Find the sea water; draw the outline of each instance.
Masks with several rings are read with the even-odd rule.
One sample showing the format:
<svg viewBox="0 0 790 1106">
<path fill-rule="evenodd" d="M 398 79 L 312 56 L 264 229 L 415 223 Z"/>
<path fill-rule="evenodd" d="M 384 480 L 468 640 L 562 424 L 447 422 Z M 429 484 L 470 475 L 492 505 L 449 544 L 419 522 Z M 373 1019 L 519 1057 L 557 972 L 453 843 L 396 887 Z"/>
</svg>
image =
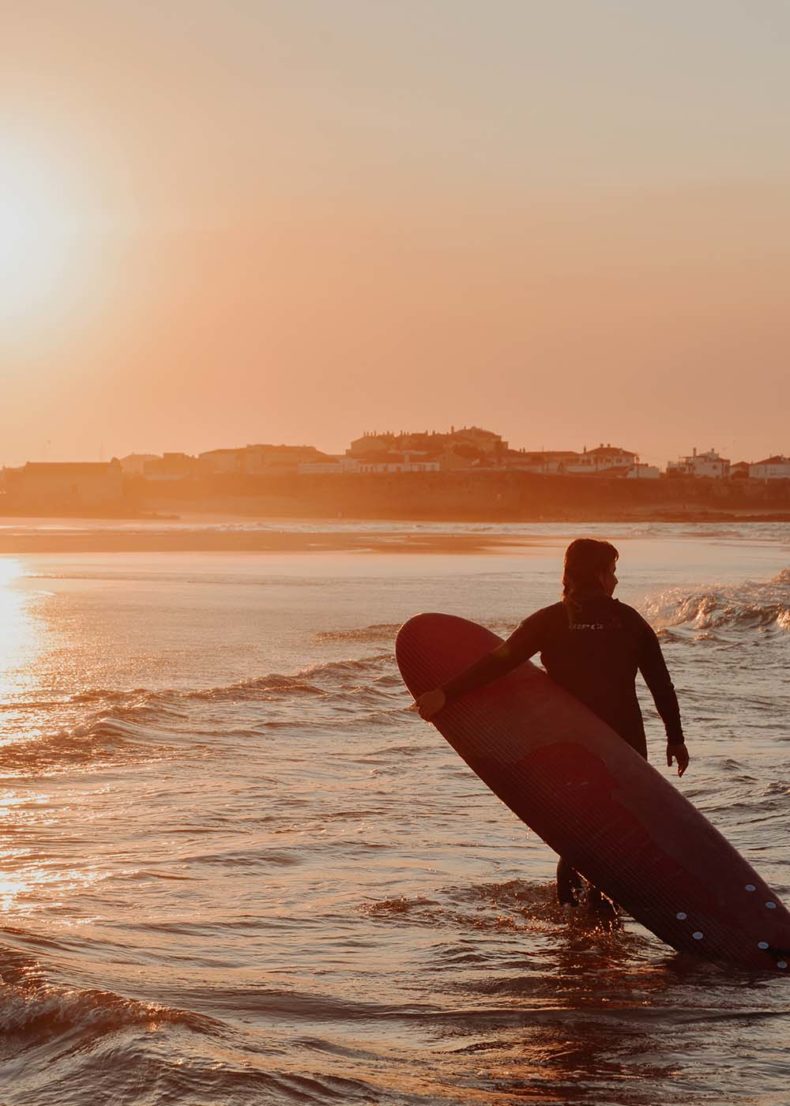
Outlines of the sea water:
<svg viewBox="0 0 790 1106">
<path fill-rule="evenodd" d="M 529 612 L 556 599 L 568 526 L 419 527 L 443 540 L 455 530 L 524 542 L 486 552 L 389 553 L 390 536 L 407 545 L 412 526 L 310 523 L 301 531 L 369 532 L 370 552 L 38 554 L 0 557 L 0 747 L 2 852 L 0 856 L 0 1100 L 7 1106 L 182 1103 L 191 1106 L 522 1103 L 651 1106 L 670 1101 L 788 1106 L 790 978 L 751 975 L 678 955 L 628 918 L 620 929 L 602 930 L 554 904 L 551 852 L 484 787 L 433 729 L 414 715 L 393 659 L 397 625 L 419 610 L 445 611 L 476 619 L 505 635 Z M 619 597 L 636 606 L 656 626 L 678 691 L 692 762 L 678 786 L 752 862 L 785 900 L 790 900 L 790 526 L 589 526 L 578 532 L 611 539 L 621 548 Z M 663 733 L 647 694 L 642 694 L 652 760 L 665 773 Z"/>
</svg>

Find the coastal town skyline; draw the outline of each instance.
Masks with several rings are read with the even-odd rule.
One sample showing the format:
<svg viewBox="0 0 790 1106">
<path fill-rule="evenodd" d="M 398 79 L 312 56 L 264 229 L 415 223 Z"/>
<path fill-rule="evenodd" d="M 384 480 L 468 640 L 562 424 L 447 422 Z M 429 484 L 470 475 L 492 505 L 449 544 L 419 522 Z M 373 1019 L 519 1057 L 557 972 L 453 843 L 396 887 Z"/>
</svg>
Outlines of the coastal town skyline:
<svg viewBox="0 0 790 1106">
<path fill-rule="evenodd" d="M 27 464 L 86 464 L 119 460 L 125 473 L 142 475 L 146 465 L 155 466 L 167 458 L 193 462 L 201 473 L 257 470 L 237 458 L 270 452 L 293 456 L 293 469 L 333 472 L 335 466 L 364 459 L 372 462 L 389 451 L 391 460 L 411 462 L 414 471 L 424 468 L 427 455 L 439 466 L 439 457 L 447 442 L 456 447 L 464 442 L 470 450 L 468 464 L 476 451 L 478 460 L 508 468 L 530 468 L 534 471 L 580 473 L 633 469 L 630 475 L 680 474 L 721 477 L 736 473 L 746 476 L 750 467 L 763 478 L 771 470 L 769 478 L 790 476 L 790 451 L 758 451 L 759 456 L 735 458 L 727 457 L 713 445 L 703 449 L 696 445 L 659 465 L 648 459 L 637 449 L 629 449 L 619 443 L 601 442 L 565 448 L 554 443 L 538 447 L 512 446 L 502 434 L 474 424 L 440 430 L 365 430 L 342 449 L 330 451 L 304 441 L 215 446 L 195 452 L 174 449 L 152 450 L 133 449 L 127 455 L 115 450 L 108 454 L 102 443 L 98 456 L 55 457 L 51 455 L 49 442 L 42 455 L 10 463 L 0 463 L 0 470 L 15 470 Z"/>
<path fill-rule="evenodd" d="M 194 435 L 178 427 L 135 437 L 127 429 L 111 435 L 108 423 L 84 428 L 78 436 L 66 428 L 35 425 L 39 432 L 28 437 L 22 434 L 18 422 L 7 408 L 0 416 L 0 428 L 3 432 L 0 459 L 0 467 L 16 467 L 30 460 L 53 462 L 103 461 L 134 453 L 141 453 L 158 456 L 168 452 L 196 456 L 218 449 L 242 448 L 240 444 L 261 443 L 296 446 L 309 445 L 326 454 L 340 456 L 346 451 L 348 442 L 359 434 L 358 424 L 351 424 L 345 442 L 337 432 L 311 437 L 296 427 L 290 435 L 259 432 L 268 424 L 265 418 L 249 417 L 238 422 L 249 427 L 252 433 L 235 435 L 235 444 L 216 445 L 218 440 L 229 443 L 234 434 L 214 434 L 207 428 Z M 718 434 L 693 433 L 688 438 L 676 433 L 667 438 L 676 441 L 677 448 L 663 447 L 655 433 L 644 434 L 638 442 L 636 433 L 617 434 L 560 432 L 539 434 L 516 424 L 513 434 L 506 431 L 515 421 L 512 416 L 496 422 L 504 439 L 518 443 L 512 447 L 523 452 L 558 451 L 584 452 L 607 442 L 625 443 L 620 447 L 630 449 L 643 462 L 661 469 L 696 450 L 703 452 L 714 451 L 735 461 L 751 461 L 788 453 L 788 440 L 783 417 L 774 432 L 753 429 L 737 432 L 731 426 Z M 494 425 L 479 418 L 468 422 L 444 423 L 445 430 L 383 430 L 379 433 L 447 433 L 453 425 L 475 426 Z M 380 418 L 371 420 L 370 425 L 415 425 L 414 419 L 390 420 Z M 378 430 L 364 430 L 362 434 L 376 434 Z"/>
<path fill-rule="evenodd" d="M 330 455 L 308 445 L 259 444 L 209 450 L 196 456 L 174 451 L 160 455 L 137 453 L 103 462 L 33 462 L 0 470 L 0 513 L 7 516 L 92 514 L 139 517 L 163 511 L 279 516 L 368 517 L 549 519 L 573 514 L 591 521 L 609 515 L 668 520 L 720 519 L 787 520 L 790 503 L 790 457 L 781 455 L 736 463 L 712 450 L 696 450 L 661 469 L 642 462 L 636 453 L 608 442 L 589 449 L 529 451 L 514 448 L 497 433 L 480 427 L 451 428 L 449 432 L 364 433 L 351 442 L 343 455 Z"/>
<path fill-rule="evenodd" d="M 785 488 L 790 480 L 790 454 L 775 454 L 754 460 L 732 460 L 713 449 L 693 449 L 662 467 L 644 462 L 638 453 L 608 442 L 579 450 L 514 448 L 499 433 L 478 426 L 450 427 L 448 431 L 366 431 L 351 441 L 343 453 L 331 454 L 308 445 L 262 443 L 212 449 L 195 455 L 177 451 L 154 453 L 135 452 L 106 461 L 27 461 L 24 465 L 0 467 L 0 500 L 12 508 L 26 503 L 80 500 L 85 493 L 109 500 L 123 498 L 136 480 L 153 485 L 224 479 L 414 474 L 516 473 L 546 476 L 598 477 L 645 481 L 673 478 L 714 481 L 739 480 L 779 483 Z"/>
</svg>

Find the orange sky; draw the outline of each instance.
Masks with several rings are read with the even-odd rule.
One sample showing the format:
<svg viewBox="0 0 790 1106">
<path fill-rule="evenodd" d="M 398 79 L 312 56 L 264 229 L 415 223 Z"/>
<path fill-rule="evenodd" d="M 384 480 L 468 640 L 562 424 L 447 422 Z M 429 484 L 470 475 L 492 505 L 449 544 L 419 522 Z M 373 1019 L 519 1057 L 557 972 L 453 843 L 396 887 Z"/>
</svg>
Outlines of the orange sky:
<svg viewBox="0 0 790 1106">
<path fill-rule="evenodd" d="M 612 440 L 661 464 L 677 454 L 714 445 L 734 460 L 790 451 L 788 140 L 790 8 L 772 0 L 718 0 L 638 6 L 606 0 L 555 4 L 517 0 L 308 0 L 258 1 L 171 0 L 167 5 L 46 0 L 3 6 L 4 72 L 0 89 L 0 369 L 3 381 L 0 463 L 237 445 L 260 441 L 309 443 L 337 452 L 364 430 L 483 425 L 526 448 L 574 448 Z"/>
</svg>

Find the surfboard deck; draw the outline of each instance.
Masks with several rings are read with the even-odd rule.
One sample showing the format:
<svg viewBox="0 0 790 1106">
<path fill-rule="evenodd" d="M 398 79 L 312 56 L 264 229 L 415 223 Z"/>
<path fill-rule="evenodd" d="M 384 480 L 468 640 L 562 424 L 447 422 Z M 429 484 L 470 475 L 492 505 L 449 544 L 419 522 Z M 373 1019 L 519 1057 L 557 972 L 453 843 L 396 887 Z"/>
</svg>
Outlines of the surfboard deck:
<svg viewBox="0 0 790 1106">
<path fill-rule="evenodd" d="M 744 858 L 681 793 L 592 712 L 529 662 L 503 677 L 447 706 L 433 721 L 437 729 L 488 787 L 533 831 L 656 936 L 677 950 L 755 970 L 790 973 L 790 912 Z M 478 624 L 449 614 L 420 614 L 409 620 L 397 634 L 396 657 L 404 682 L 414 697 L 442 684 L 501 643 L 502 639 Z"/>
</svg>

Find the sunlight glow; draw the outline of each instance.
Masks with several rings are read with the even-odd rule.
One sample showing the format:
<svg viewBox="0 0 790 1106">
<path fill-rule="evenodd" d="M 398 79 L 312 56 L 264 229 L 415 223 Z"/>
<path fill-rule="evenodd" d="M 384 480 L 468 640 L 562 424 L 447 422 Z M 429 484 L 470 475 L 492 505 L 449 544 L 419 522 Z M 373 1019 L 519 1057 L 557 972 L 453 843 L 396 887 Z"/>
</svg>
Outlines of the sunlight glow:
<svg viewBox="0 0 790 1106">
<path fill-rule="evenodd" d="M 37 319 L 47 310 L 58 306 L 58 297 L 65 292 L 71 279 L 77 248 L 78 219 L 65 179 L 60 179 L 55 169 L 29 152 L 20 150 L 0 136 L 0 324 L 30 317 Z"/>
</svg>

